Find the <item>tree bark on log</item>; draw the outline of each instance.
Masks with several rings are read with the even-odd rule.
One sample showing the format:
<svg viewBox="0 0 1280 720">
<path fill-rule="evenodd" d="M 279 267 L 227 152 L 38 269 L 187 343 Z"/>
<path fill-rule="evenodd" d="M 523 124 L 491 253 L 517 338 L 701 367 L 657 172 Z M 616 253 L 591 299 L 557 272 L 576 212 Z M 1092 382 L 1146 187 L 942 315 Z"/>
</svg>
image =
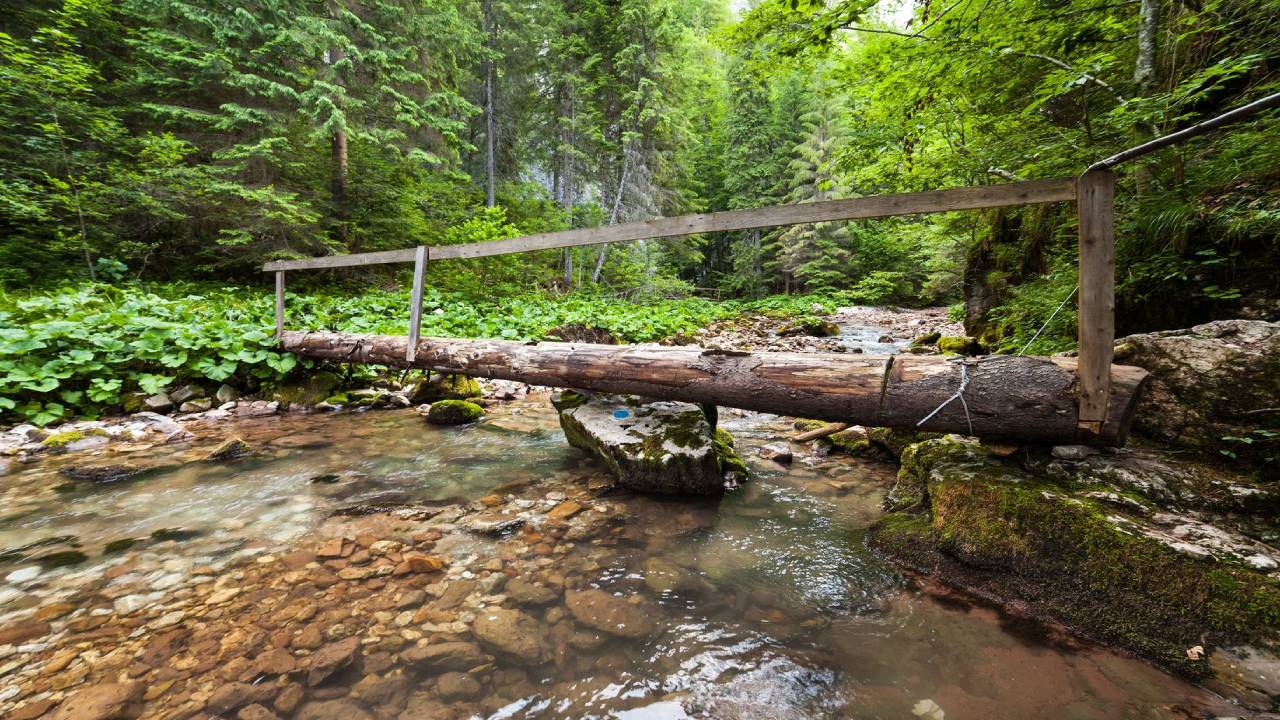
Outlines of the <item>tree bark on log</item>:
<svg viewBox="0 0 1280 720">
<path fill-rule="evenodd" d="M 287 331 L 282 335 L 282 349 L 313 359 L 427 369 L 470 376 L 717 405 L 834 422 L 971 435 L 989 439 L 1028 443 L 1120 445 L 1124 442 L 1146 371 L 1135 367 L 1113 366 L 1107 417 L 1096 433 L 1077 428 L 1076 359 L 1072 358 L 993 356 L 963 360 L 937 356 L 872 356 L 830 353 L 736 352 L 685 346 L 617 346 L 569 343 L 428 338 L 419 341 L 414 362 L 406 363 L 407 337 Z M 955 397 L 965 377 L 964 403 Z"/>
</svg>

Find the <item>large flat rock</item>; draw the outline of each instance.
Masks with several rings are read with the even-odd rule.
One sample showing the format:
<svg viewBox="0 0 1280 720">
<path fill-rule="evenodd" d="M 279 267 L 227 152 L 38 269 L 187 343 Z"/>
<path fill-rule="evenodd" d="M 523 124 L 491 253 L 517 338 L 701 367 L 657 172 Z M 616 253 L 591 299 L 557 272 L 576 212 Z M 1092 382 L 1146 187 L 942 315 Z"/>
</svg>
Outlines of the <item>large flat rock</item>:
<svg viewBox="0 0 1280 720">
<path fill-rule="evenodd" d="M 602 461 L 618 479 L 619 485 L 642 492 L 707 495 L 718 494 L 726 488 L 726 478 L 735 473 L 741 475 L 741 462 L 734 453 L 727 433 L 713 431 L 700 407 L 690 403 L 663 401 L 643 403 L 630 396 L 601 395 L 579 403 L 560 401 L 560 422 L 569 443 Z"/>
</svg>

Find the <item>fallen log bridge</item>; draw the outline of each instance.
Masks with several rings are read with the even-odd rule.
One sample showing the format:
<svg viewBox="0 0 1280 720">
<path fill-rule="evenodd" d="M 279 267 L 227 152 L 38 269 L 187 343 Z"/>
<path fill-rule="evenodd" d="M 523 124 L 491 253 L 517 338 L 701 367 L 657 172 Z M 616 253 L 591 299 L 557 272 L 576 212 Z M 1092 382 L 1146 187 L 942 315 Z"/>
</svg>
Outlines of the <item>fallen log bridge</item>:
<svg viewBox="0 0 1280 720">
<path fill-rule="evenodd" d="M 412 361 L 407 360 L 408 337 L 287 331 L 280 336 L 283 349 L 311 359 L 415 368 L 540 385 L 639 395 L 651 398 L 686 401 L 836 422 L 971 435 L 988 439 L 1022 443 L 1123 445 L 1146 371 L 1135 367 L 1112 365 L 1104 420 L 1098 425 L 1078 423 L 1077 366 L 1075 358 L 999 356 L 966 359 L 913 355 L 871 356 L 835 353 L 737 352 L 686 346 L 617 346 L 574 343 L 447 339 L 419 339 Z"/>
</svg>

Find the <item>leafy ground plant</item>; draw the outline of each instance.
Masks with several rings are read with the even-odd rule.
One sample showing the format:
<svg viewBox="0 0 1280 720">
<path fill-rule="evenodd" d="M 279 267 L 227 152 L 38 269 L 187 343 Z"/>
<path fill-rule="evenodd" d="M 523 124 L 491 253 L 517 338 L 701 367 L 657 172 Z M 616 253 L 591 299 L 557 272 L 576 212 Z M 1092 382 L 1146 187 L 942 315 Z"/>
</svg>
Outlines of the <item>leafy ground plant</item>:
<svg viewBox="0 0 1280 720">
<path fill-rule="evenodd" d="M 278 351 L 272 335 L 273 307 L 270 294 L 260 289 L 216 287 L 186 284 L 155 285 L 90 283 L 44 292 L 0 296 L 0 411 L 6 421 L 20 420 L 43 425 L 73 416 L 94 417 L 120 408 L 140 394 L 149 395 L 189 382 L 214 386 L 225 381 L 242 389 L 269 387 L 311 368 L 310 362 Z M 432 290 L 424 298 L 423 334 L 427 336 L 480 337 L 538 341 L 552 328 L 573 323 L 602 328 L 625 343 L 653 341 L 747 311 L 783 315 L 835 309 L 839 299 L 815 296 L 769 298 L 749 303 L 717 302 L 696 298 L 636 302 L 586 294 L 557 296 L 534 294 L 488 301 Z M 287 296 L 288 327 L 364 333 L 405 334 L 409 299 L 407 291 L 373 291 L 357 295 L 321 294 Z"/>
</svg>

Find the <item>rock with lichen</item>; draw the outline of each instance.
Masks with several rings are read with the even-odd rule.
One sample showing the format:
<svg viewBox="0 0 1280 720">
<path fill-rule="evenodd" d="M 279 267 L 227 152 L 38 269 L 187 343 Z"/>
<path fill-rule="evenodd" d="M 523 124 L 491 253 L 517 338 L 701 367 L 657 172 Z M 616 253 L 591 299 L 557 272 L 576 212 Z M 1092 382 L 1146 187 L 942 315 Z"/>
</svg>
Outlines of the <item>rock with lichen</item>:
<svg viewBox="0 0 1280 720">
<path fill-rule="evenodd" d="M 602 461 L 624 487 L 644 492 L 706 495 L 719 494 L 730 484 L 746 478 L 746 465 L 734 449 L 732 436 L 722 429 L 713 430 L 702 409 L 691 403 L 662 401 L 643 403 L 631 396 L 601 395 L 577 404 L 561 402 L 560 422 L 569 443 Z"/>
<path fill-rule="evenodd" d="M 476 380 L 463 375 L 451 374 L 436 374 L 418 382 L 413 388 L 409 396 L 412 404 L 421 404 L 432 403 L 443 400 L 468 400 L 483 396 L 483 390 Z"/>
<path fill-rule="evenodd" d="M 1098 639 L 1119 644 L 1182 673 L 1203 678 L 1211 674 L 1210 664 L 1187 658 L 1186 649 L 1196 645 L 1266 645 L 1280 640 L 1280 578 L 1274 576 L 1280 552 L 1246 527 L 1222 522 L 1217 515 L 1197 512 L 1195 506 L 1216 507 L 1203 497 L 1217 482 L 1191 486 L 1190 473 L 1176 472 L 1177 460 L 1156 461 L 1142 452 L 1118 452 L 1065 461 L 1046 451 L 1030 451 L 1031 458 L 996 458 L 977 444 L 951 436 L 910 444 L 902 451 L 900 474 L 885 503 L 892 512 L 871 528 L 871 545 L 914 568 L 940 574 L 945 581 L 1018 602 L 1034 613 L 1060 621 Z M 1253 487 L 1244 476 L 1233 480 L 1220 478 L 1222 489 Z"/>
<path fill-rule="evenodd" d="M 1223 320 L 1200 325 L 1188 329 L 1133 335 L 1117 341 L 1115 362 L 1145 368 L 1151 375 L 1137 408 L 1133 426 L 1135 432 L 1166 442 L 1274 463 L 1280 459 L 1280 335 L 1280 323 L 1244 320 Z"/>
</svg>

